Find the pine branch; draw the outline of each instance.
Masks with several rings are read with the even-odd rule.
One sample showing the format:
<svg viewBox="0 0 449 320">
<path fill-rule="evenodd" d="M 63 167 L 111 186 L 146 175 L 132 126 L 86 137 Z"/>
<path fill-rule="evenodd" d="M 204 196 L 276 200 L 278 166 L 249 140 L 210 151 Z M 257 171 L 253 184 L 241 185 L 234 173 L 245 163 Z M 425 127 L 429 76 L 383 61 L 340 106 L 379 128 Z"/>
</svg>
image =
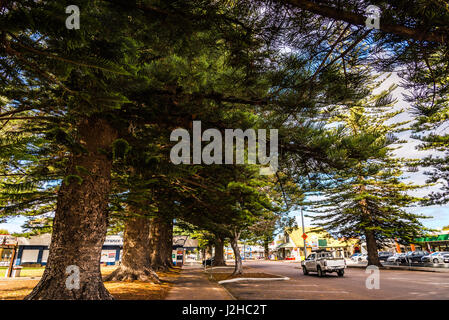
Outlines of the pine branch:
<svg viewBox="0 0 449 320">
<path fill-rule="evenodd" d="M 350 23 L 354 25 L 365 26 L 366 18 L 362 15 L 338 9 L 337 8 L 324 5 L 312 1 L 302 0 L 280 0 L 280 2 L 286 3 L 298 8 L 303 9 L 322 16 Z M 398 35 L 406 39 L 413 39 L 419 41 L 426 41 L 447 44 L 449 43 L 449 34 L 444 32 L 430 31 L 420 28 L 413 29 L 402 25 L 380 23 L 380 30 L 385 32 Z"/>
</svg>

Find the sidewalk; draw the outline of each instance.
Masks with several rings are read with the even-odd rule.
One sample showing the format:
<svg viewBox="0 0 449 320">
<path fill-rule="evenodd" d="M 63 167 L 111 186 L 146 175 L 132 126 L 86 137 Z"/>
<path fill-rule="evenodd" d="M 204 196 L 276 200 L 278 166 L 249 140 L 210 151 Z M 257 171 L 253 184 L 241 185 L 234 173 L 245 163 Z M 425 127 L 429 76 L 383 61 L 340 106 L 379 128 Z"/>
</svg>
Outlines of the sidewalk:
<svg viewBox="0 0 449 320">
<path fill-rule="evenodd" d="M 180 276 L 174 281 L 175 283 L 167 295 L 166 300 L 232 300 L 232 297 L 223 287 L 216 283 L 209 281 L 201 266 L 183 266 Z"/>
</svg>

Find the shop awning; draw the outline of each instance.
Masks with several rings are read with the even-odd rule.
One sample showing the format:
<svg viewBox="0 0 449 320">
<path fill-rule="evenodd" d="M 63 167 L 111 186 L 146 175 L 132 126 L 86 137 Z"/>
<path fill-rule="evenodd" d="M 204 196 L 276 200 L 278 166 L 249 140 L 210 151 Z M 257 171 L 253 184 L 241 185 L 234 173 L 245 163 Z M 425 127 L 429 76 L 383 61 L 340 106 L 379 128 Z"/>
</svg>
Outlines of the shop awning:
<svg viewBox="0 0 449 320">
<path fill-rule="evenodd" d="M 427 242 L 444 241 L 448 241 L 449 239 L 449 234 L 440 234 L 442 235 L 434 236 L 424 237 L 415 239 L 416 242 Z"/>
<path fill-rule="evenodd" d="M 280 245 L 276 248 L 278 250 L 284 248 L 289 249 L 294 248 L 296 247 L 289 243 L 285 243 Z"/>
</svg>

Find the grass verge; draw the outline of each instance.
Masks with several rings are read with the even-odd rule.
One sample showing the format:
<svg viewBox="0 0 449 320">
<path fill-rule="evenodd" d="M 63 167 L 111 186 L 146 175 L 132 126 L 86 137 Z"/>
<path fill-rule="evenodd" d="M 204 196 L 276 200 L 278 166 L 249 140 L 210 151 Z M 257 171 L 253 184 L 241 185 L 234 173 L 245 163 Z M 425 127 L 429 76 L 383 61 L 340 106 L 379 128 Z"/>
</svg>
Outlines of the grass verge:
<svg viewBox="0 0 449 320">
<path fill-rule="evenodd" d="M 117 281 L 111 281 L 105 282 L 105 286 L 114 297 L 115 299 L 122 300 L 161 300 L 165 298 L 175 278 L 179 276 L 180 268 L 174 268 L 168 272 L 157 272 L 162 282 L 161 284 L 156 284 L 138 281 L 127 281 L 123 282 Z M 21 280 L 10 280 L 0 281 L 0 300 L 20 300 L 30 293 L 37 284 L 39 280 Z M 102 274 L 104 277 L 115 270 L 116 266 L 101 267 Z M 37 273 L 37 269 L 41 269 L 39 277 L 43 272 L 44 268 L 29 268 L 32 269 Z"/>
</svg>

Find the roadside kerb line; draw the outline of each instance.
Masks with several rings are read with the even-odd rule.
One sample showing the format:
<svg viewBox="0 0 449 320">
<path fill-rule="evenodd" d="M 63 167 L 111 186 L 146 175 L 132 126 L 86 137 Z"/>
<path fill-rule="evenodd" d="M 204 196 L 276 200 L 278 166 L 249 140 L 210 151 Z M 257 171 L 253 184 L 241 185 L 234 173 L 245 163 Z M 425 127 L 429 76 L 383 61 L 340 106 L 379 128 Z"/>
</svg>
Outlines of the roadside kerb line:
<svg viewBox="0 0 449 320">
<path fill-rule="evenodd" d="M 219 284 L 236 282 L 241 281 L 275 281 L 290 280 L 290 278 L 288 277 L 281 277 L 277 278 L 239 278 L 224 280 L 222 280 L 218 282 Z"/>
</svg>

